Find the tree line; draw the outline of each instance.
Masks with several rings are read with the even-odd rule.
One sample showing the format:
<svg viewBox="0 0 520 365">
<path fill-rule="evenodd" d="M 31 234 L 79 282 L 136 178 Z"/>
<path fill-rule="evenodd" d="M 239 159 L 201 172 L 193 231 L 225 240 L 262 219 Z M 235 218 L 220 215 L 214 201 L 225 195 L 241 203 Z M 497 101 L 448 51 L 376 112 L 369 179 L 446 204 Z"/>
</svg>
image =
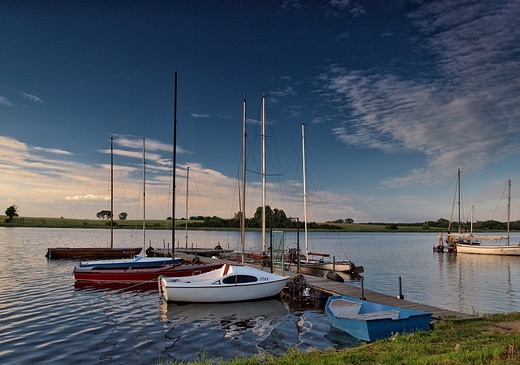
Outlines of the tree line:
<svg viewBox="0 0 520 365">
<path fill-rule="evenodd" d="M 193 228 L 202 227 L 227 228 L 240 228 L 240 224 L 241 212 L 236 212 L 233 218 L 228 219 L 215 216 L 190 216 L 187 226 Z M 271 227 L 276 229 L 291 228 L 304 228 L 304 222 L 287 216 L 283 210 L 266 206 L 266 227 Z M 384 225 L 391 230 L 397 230 L 401 226 L 419 226 L 423 229 L 442 230 L 447 231 L 449 227 L 453 233 L 459 230 L 459 222 L 451 222 L 450 228 L 450 221 L 441 217 L 436 221 L 427 221 L 420 223 L 393 223 L 389 225 L 385 223 L 368 222 L 367 224 Z M 487 220 L 485 221 L 478 221 L 473 223 L 473 230 L 478 231 L 507 231 L 507 222 L 501 222 L 494 220 Z M 333 220 L 324 223 L 308 222 L 306 226 L 310 229 L 342 229 L 334 224 L 353 224 L 354 220 L 350 218 Z M 251 228 L 261 228 L 262 220 L 262 208 L 258 206 L 252 218 L 245 218 L 246 227 Z M 12 205 L 5 210 L 5 214 L 8 222 L 14 217 L 18 217 L 18 206 Z M 111 210 L 102 210 L 95 214 L 98 219 L 107 220 L 111 218 L 112 214 Z M 471 230 L 471 222 L 460 222 L 461 231 L 468 232 Z M 510 222 L 510 230 L 520 231 L 520 220 Z M 121 212 L 118 216 L 118 220 L 126 220 L 128 215 L 126 212 Z M 171 221 L 171 216 L 166 219 Z"/>
</svg>

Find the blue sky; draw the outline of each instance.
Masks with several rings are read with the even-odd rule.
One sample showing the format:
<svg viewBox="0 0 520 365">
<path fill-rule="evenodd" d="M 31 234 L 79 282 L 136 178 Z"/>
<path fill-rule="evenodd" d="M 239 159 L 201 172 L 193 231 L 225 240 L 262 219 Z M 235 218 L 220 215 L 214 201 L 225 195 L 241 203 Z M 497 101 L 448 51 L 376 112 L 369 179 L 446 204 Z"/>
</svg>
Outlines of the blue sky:
<svg viewBox="0 0 520 365">
<path fill-rule="evenodd" d="M 498 206 L 508 179 L 512 179 L 512 199 L 519 195 L 520 178 L 520 3 L 516 1 L 328 1 L 141 1 L 123 2 L 29 1 L 0 3 L 0 208 L 16 204 L 21 216 L 47 216 L 95 219 L 96 212 L 109 208 L 109 138 L 114 136 L 115 162 L 115 213 L 127 212 L 132 219 L 142 219 L 142 138 L 146 138 L 146 218 L 162 219 L 171 215 L 171 174 L 174 72 L 178 71 L 178 106 L 176 218 L 186 216 L 186 168 L 190 167 L 188 215 L 232 216 L 238 209 L 237 179 L 240 175 L 243 96 L 247 96 L 248 140 L 247 217 L 260 205 L 260 109 L 262 94 L 267 96 L 267 204 L 303 220 L 301 125 L 306 123 L 307 183 L 309 222 L 351 217 L 356 222 L 417 222 L 450 217 L 458 167 L 462 172 L 462 219 L 469 219 L 470 206 L 475 206 L 475 220 L 505 220 L 505 209 Z M 520 219 L 516 204 L 512 204 L 512 220 Z"/>
</svg>

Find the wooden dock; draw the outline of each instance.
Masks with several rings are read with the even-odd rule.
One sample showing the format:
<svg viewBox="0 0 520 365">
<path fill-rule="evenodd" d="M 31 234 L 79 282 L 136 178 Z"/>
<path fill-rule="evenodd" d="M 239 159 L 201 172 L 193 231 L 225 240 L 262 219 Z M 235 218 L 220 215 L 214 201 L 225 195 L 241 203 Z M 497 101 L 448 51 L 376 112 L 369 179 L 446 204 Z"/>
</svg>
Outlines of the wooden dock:
<svg viewBox="0 0 520 365">
<path fill-rule="evenodd" d="M 428 312 L 432 313 L 432 319 L 439 320 L 461 321 L 466 320 L 473 320 L 480 319 L 481 317 L 454 311 L 438 308 L 434 306 L 426 305 L 413 302 L 397 298 L 397 292 L 395 297 L 364 289 L 362 293 L 361 288 L 350 285 L 346 283 L 330 280 L 324 277 L 304 274 L 304 277 L 306 282 L 306 286 L 313 291 L 327 295 L 344 295 L 356 298 L 360 298 L 363 293 L 365 299 L 374 302 L 386 305 Z M 212 259 L 205 257 L 200 257 L 202 262 L 212 262 L 219 261 L 225 263 L 236 264 L 236 262 L 231 262 L 226 260 Z M 176 257 L 180 256 L 188 260 L 192 259 L 196 256 L 184 253 L 177 254 L 176 250 Z M 286 275 L 297 276 L 296 271 L 286 271 Z M 247 264 L 255 267 L 260 268 L 260 265 Z M 268 270 L 264 266 L 263 270 Z"/>
<path fill-rule="evenodd" d="M 439 308 L 432 306 L 416 303 L 395 297 L 364 289 L 363 292 L 365 299 L 374 302 L 387 305 L 409 309 L 423 311 L 432 313 L 432 318 L 438 320 L 470 320 L 479 319 L 480 317 L 454 311 Z M 305 275 L 306 286 L 313 290 L 330 295 L 344 295 L 356 298 L 360 298 L 362 293 L 360 288 L 327 279 L 327 278 L 309 275 Z"/>
</svg>

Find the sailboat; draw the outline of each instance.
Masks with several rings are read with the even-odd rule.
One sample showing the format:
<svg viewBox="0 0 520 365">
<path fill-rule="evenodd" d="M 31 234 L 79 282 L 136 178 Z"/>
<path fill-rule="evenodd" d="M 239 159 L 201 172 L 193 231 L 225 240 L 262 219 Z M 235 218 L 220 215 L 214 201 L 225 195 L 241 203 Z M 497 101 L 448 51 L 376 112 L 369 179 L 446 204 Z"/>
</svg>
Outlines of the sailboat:
<svg viewBox="0 0 520 365">
<path fill-rule="evenodd" d="M 307 202 L 306 179 L 305 144 L 305 124 L 302 124 L 302 146 L 303 178 L 304 220 L 305 259 L 300 260 L 300 271 L 303 273 L 313 274 L 315 275 L 326 274 L 329 272 L 340 272 L 352 274 L 355 273 L 362 273 L 364 270 L 362 266 L 357 267 L 348 259 L 335 261 L 335 258 L 330 259 L 330 254 L 322 253 L 310 252 L 308 242 L 307 215 Z"/>
<path fill-rule="evenodd" d="M 186 276 L 208 272 L 222 267 L 222 263 L 206 264 L 200 263 L 188 264 L 180 264 L 180 259 L 176 259 L 167 266 L 153 267 L 141 267 L 136 264 L 129 267 L 91 266 L 79 267 L 75 267 L 73 273 L 76 281 L 114 282 L 127 283 L 137 283 L 152 280 L 156 280 L 160 275 L 167 276 Z M 177 73 L 175 73 L 175 100 L 177 100 L 176 96 L 177 84 Z M 160 261 L 166 259 L 159 257 L 150 257 L 149 260 L 156 259 Z M 144 226 L 143 222 L 143 240 L 145 240 Z M 144 138 L 143 140 L 143 161 L 144 159 Z M 143 181 L 145 181 L 144 177 L 145 173 L 143 167 Z M 175 162 L 172 169 L 175 171 Z M 145 194 L 143 188 L 143 200 Z M 172 225 L 172 231 L 174 231 L 174 226 Z M 175 141 L 174 143 L 174 151 L 175 149 Z M 172 224 L 174 221 L 172 216 Z M 174 119 L 176 120 L 176 113 Z"/>
<path fill-rule="evenodd" d="M 456 252 L 456 244 L 478 244 L 477 241 L 473 242 L 472 232 L 462 232 L 461 217 L 461 195 L 460 172 L 459 168 L 457 174 L 456 190 L 452 205 L 452 209 L 449 222 L 448 231 L 445 242 L 441 242 L 436 246 L 434 246 L 434 251 L 439 252 L 444 252 L 444 248 L 448 252 Z M 456 197 L 458 197 L 458 232 L 454 233 L 451 233 L 451 229 L 453 221 L 453 214 L 455 202 Z M 443 244 L 446 243 L 446 246 Z"/>
<path fill-rule="evenodd" d="M 511 180 L 508 180 L 507 187 L 508 187 L 507 210 L 507 234 L 504 236 L 475 236 L 474 238 L 484 241 L 494 241 L 507 240 L 507 245 L 485 245 L 481 243 L 480 245 L 461 243 L 456 243 L 456 252 L 459 253 L 473 254 L 494 255 L 516 256 L 520 256 L 520 244 L 516 245 L 510 245 L 510 212 Z"/>
<path fill-rule="evenodd" d="M 113 174 L 113 137 L 110 138 L 111 158 L 111 194 L 110 241 L 110 248 L 102 248 L 82 247 L 78 248 L 74 247 L 68 247 L 48 248 L 47 252 L 45 256 L 49 259 L 66 259 L 70 260 L 77 259 L 123 259 L 132 258 L 141 253 L 142 249 L 141 247 L 134 247 L 114 248 L 113 241 L 113 229 L 114 225 L 113 218 L 114 213 L 113 204 L 114 199 Z"/>
<path fill-rule="evenodd" d="M 245 176 L 246 112 L 246 99 L 244 96 L 243 109 L 243 144 L 241 222 L 242 265 L 235 265 L 225 264 L 220 270 L 216 270 L 203 274 L 184 277 L 169 278 L 161 275 L 158 280 L 160 296 L 166 301 L 183 302 L 233 302 L 260 299 L 275 296 L 281 292 L 291 276 L 281 276 L 252 267 L 244 265 L 245 239 Z"/>
</svg>

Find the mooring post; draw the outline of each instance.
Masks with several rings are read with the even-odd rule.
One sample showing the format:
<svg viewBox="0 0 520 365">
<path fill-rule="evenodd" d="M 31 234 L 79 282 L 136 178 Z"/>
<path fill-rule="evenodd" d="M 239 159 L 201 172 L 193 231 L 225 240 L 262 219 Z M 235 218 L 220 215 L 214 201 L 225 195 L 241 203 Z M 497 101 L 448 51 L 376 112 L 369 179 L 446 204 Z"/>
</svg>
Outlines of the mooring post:
<svg viewBox="0 0 520 365">
<path fill-rule="evenodd" d="M 335 256 L 333 256 L 333 272 L 336 273 L 336 265 Z"/>
<path fill-rule="evenodd" d="M 404 295 L 402 293 L 402 282 L 401 277 L 398 277 L 398 282 L 399 290 L 397 298 L 400 299 L 404 299 Z"/>
<path fill-rule="evenodd" d="M 362 277 L 361 276 L 360 281 L 361 295 L 360 299 L 362 300 L 366 300 L 364 293 L 364 278 Z"/>
</svg>

